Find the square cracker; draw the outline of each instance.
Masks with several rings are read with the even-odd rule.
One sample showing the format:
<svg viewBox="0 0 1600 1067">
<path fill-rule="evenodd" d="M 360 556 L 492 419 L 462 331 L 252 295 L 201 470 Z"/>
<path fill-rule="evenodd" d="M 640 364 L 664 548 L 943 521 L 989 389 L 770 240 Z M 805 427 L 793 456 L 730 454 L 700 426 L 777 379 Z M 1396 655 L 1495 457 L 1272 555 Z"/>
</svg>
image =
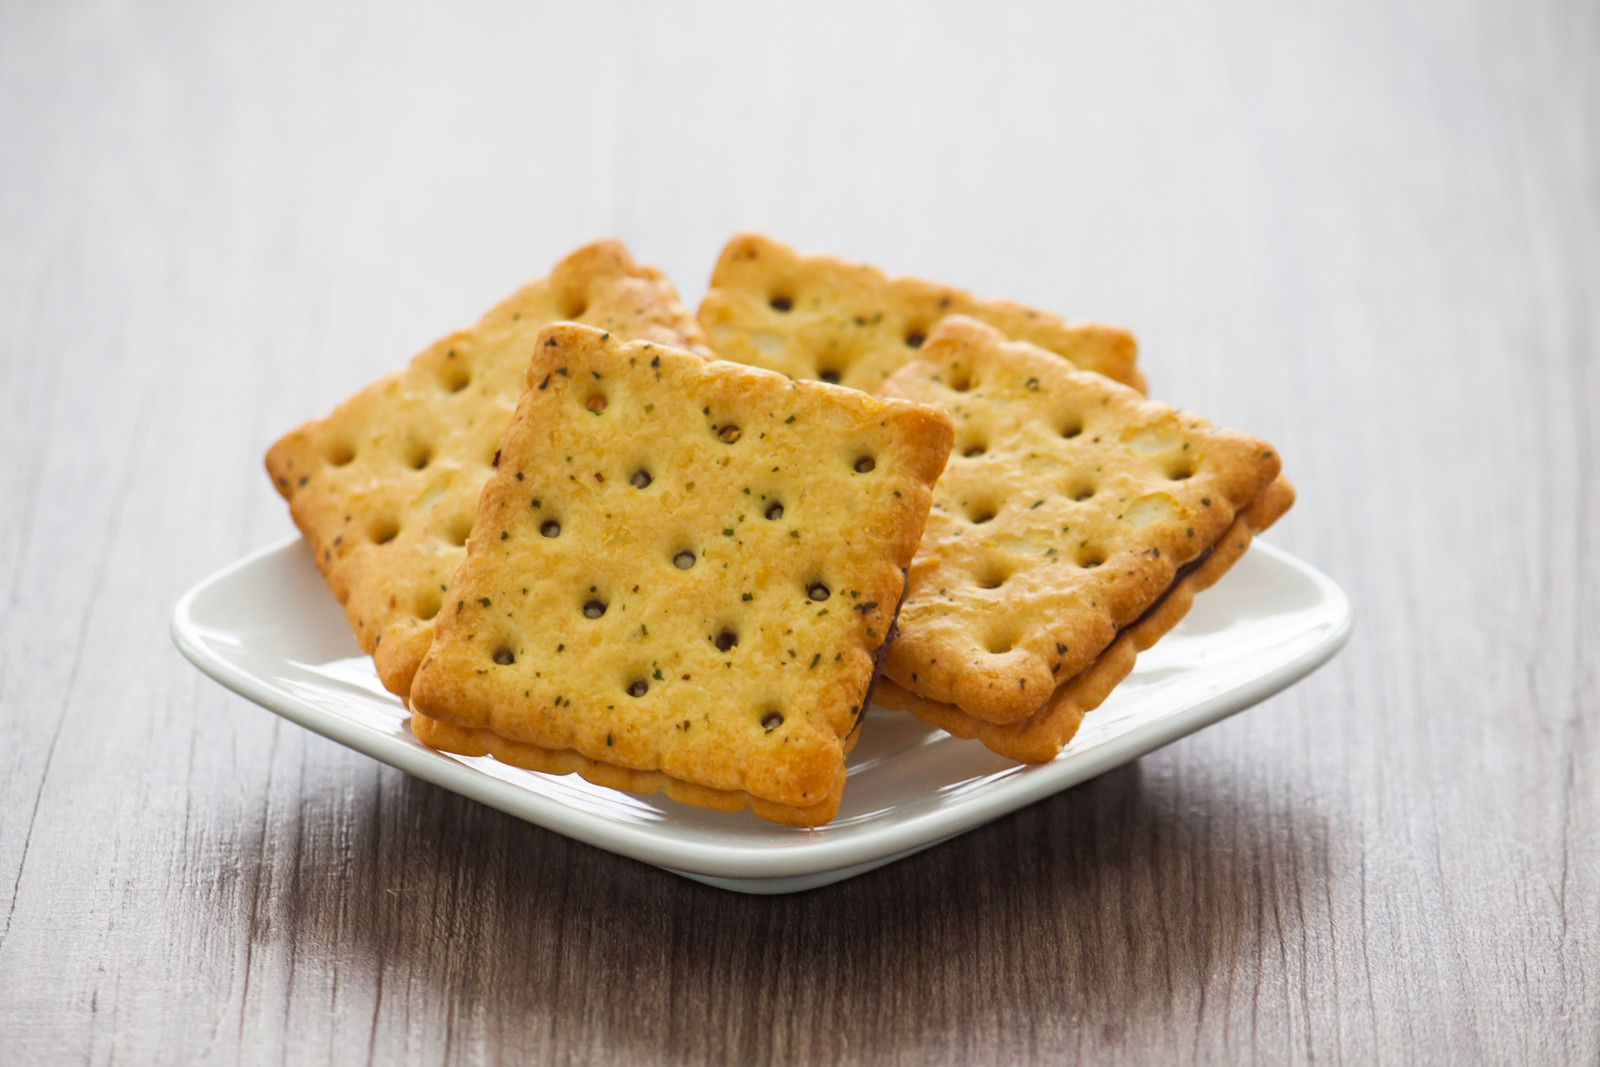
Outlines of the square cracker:
<svg viewBox="0 0 1600 1067">
<path fill-rule="evenodd" d="M 1244 553 L 1254 536 L 1274 523 L 1294 502 L 1294 490 L 1281 475 L 1253 502 L 1241 511 L 1222 538 L 1204 555 L 1188 564 L 1168 591 L 1136 621 L 1123 629 L 1087 669 L 1058 686 L 1044 706 L 1026 719 L 1010 724 L 997 724 L 970 716 L 954 705 L 932 701 L 905 690 L 888 679 L 882 679 L 874 691 L 874 702 L 884 707 L 909 712 L 926 722 L 962 738 L 977 739 L 996 753 L 1024 763 L 1050 762 L 1072 739 L 1086 714 L 1099 706 L 1132 670 L 1137 654 L 1149 648 L 1185 616 L 1196 594 L 1216 583 Z"/>
<path fill-rule="evenodd" d="M 1161 404 L 1098 375 L 1074 371 L 1055 356 L 967 317 L 944 319 L 914 361 L 891 378 L 881 392 L 945 408 L 956 418 L 956 443 L 949 466 L 937 485 L 924 539 L 912 567 L 897 640 L 886 660 L 885 673 L 901 687 L 987 722 L 1010 725 L 1032 716 L 1051 699 L 1058 685 L 1083 671 L 1172 585 L 1185 565 L 1201 556 L 1279 474 L 1279 458 L 1271 445 Z"/>
<path fill-rule="evenodd" d="M 949 417 L 936 409 L 775 374 L 562 323 L 543 332 L 514 418 L 502 439 L 500 464 L 482 493 L 466 556 L 411 690 L 415 732 L 425 741 L 545 770 L 574 771 L 602 784 L 666 792 L 686 802 L 724 809 L 750 807 L 762 818 L 804 826 L 825 822 L 836 812 L 849 748 L 891 629 L 953 431 Z"/>
<path fill-rule="evenodd" d="M 607 238 L 582 247 L 559 262 L 547 277 L 530 283 L 492 310 L 472 329 L 450 335 L 415 357 L 406 369 L 374 382 L 323 419 L 313 420 L 277 441 L 266 455 L 266 467 L 313 551 L 324 580 L 342 605 L 362 651 L 372 655 L 384 686 L 403 698 L 432 639 L 434 618 L 461 558 L 479 494 L 490 473 L 502 431 L 510 420 L 539 331 L 554 320 L 570 319 L 601 326 L 620 335 L 688 347 L 701 345 L 701 332 L 662 273 L 635 263 L 622 243 Z"/>
<path fill-rule="evenodd" d="M 912 278 L 889 279 L 876 268 L 823 255 L 801 256 L 789 247 L 756 234 L 735 235 L 722 252 L 697 317 L 719 357 L 778 371 L 793 378 L 829 381 L 872 392 L 911 358 L 937 323 L 947 315 L 962 314 L 984 321 L 1014 338 L 1026 340 L 1066 358 L 1075 368 L 1099 372 L 1143 392 L 1145 380 L 1135 366 L 1136 344 L 1132 335 L 1122 329 L 1093 323 L 1067 323 L 1057 316 L 1003 300 L 980 300 L 960 290 Z"/>
</svg>

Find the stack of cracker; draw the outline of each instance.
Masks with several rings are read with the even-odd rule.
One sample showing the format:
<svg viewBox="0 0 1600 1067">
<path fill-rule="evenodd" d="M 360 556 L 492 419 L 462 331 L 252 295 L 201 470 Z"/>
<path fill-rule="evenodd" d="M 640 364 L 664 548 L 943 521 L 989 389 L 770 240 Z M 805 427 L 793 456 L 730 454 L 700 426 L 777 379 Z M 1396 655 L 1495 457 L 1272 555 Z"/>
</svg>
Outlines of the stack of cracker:
<svg viewBox="0 0 1600 1067">
<path fill-rule="evenodd" d="M 267 466 L 385 686 L 409 702 L 415 736 L 435 748 L 587 780 L 801 827 L 822 824 L 838 811 L 846 761 L 873 699 L 1023 762 L 1049 761 L 1155 641 L 1294 499 L 1270 445 L 1144 398 L 1131 335 L 824 256 L 805 256 L 757 235 L 739 235 L 724 250 L 696 319 L 687 315 L 666 279 L 608 240 L 581 249 L 461 333 L 274 445 Z"/>
</svg>

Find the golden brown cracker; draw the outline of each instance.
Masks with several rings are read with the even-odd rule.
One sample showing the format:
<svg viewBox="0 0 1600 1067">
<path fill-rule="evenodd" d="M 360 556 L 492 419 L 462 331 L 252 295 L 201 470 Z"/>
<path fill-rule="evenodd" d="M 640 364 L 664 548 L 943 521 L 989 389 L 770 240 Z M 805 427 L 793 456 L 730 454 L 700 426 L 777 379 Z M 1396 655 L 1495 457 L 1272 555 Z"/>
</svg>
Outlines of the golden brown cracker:
<svg viewBox="0 0 1600 1067">
<path fill-rule="evenodd" d="M 996 753 L 1027 764 L 1052 760 L 1072 739 L 1086 714 L 1098 707 L 1133 669 L 1137 654 L 1152 646 L 1187 614 L 1195 595 L 1215 584 L 1245 552 L 1254 536 L 1274 523 L 1293 503 L 1295 493 L 1289 482 L 1280 476 L 1253 502 L 1240 512 L 1230 527 L 1206 555 L 1194 561 L 1163 596 L 1135 622 L 1124 628 L 1087 669 L 1057 687 L 1045 705 L 1026 719 L 1012 724 L 999 724 L 972 717 L 951 704 L 936 702 L 909 692 L 888 679 L 880 679 L 873 701 L 883 707 L 910 712 L 923 721 L 962 738 L 977 739 Z"/>
<path fill-rule="evenodd" d="M 503 738 L 512 762 L 544 766 L 547 753 L 569 753 L 614 769 L 602 772 L 568 756 L 549 757 L 594 780 L 654 787 L 656 773 L 687 785 L 672 794 L 713 808 L 749 801 L 764 818 L 809 825 L 827 821 L 836 809 L 845 753 L 890 631 L 952 433 L 949 417 L 936 409 L 774 374 L 562 323 L 542 333 L 517 412 L 500 443 L 501 462 L 482 493 L 465 561 L 454 577 L 432 645 L 411 687 L 411 707 L 423 717 Z"/>
<path fill-rule="evenodd" d="M 320 571 L 342 606 L 362 650 L 372 655 L 384 686 L 403 697 L 432 639 L 434 618 L 460 560 L 480 492 L 491 471 L 499 439 L 512 414 L 539 330 L 563 318 L 589 323 L 625 337 L 703 349 L 701 331 L 661 272 L 635 263 L 621 242 L 607 239 L 587 245 L 561 260 L 547 277 L 531 283 L 487 313 L 474 328 L 447 336 L 416 357 L 406 369 L 373 383 L 325 417 L 308 423 L 274 443 L 265 461 L 276 488 L 289 500 L 292 517 L 312 548 Z"/>
<path fill-rule="evenodd" d="M 781 372 L 793 378 L 822 380 L 872 392 L 916 354 L 928 333 L 947 315 L 963 313 L 1066 358 L 1077 368 L 1101 373 L 1142 391 L 1145 381 L 1135 365 L 1136 343 L 1128 331 L 1095 323 L 1069 323 L 1056 316 L 1006 301 L 978 299 L 960 290 L 912 278 L 889 279 L 876 268 L 823 255 L 800 255 L 789 247 L 757 234 L 737 234 L 722 251 L 698 315 L 712 347 L 720 357 Z"/>
<path fill-rule="evenodd" d="M 940 323 L 915 360 L 893 376 L 880 392 L 945 408 L 956 419 L 956 446 L 937 488 L 922 545 L 913 564 L 898 639 L 886 659 L 885 673 L 904 688 L 988 722 L 1014 724 L 1038 712 L 1062 682 L 1084 670 L 1172 584 L 1179 569 L 1205 552 L 1278 474 L 1280 458 L 1268 444 L 1143 397 L 1099 375 L 1075 371 L 1053 355 L 969 318 L 953 316 Z"/>
</svg>

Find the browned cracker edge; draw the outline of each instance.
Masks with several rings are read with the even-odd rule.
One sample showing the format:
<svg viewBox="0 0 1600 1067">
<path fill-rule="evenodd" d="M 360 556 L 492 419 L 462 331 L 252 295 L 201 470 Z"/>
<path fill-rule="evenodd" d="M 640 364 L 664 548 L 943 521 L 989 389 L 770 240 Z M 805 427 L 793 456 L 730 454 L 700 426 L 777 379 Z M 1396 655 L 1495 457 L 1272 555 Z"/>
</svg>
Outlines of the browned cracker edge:
<svg viewBox="0 0 1600 1067">
<path fill-rule="evenodd" d="M 1023 722 L 1006 725 L 993 724 L 963 713 L 959 708 L 912 694 L 885 677 L 877 688 L 876 701 L 881 707 L 909 712 L 925 722 L 963 739 L 976 739 L 996 753 L 1024 763 L 1049 763 L 1071 740 L 1086 714 L 1099 706 L 1132 670 L 1138 653 L 1150 648 L 1188 613 L 1195 595 L 1216 583 L 1244 555 L 1254 536 L 1268 528 L 1292 506 L 1296 495 L 1290 481 L 1280 476 L 1236 516 L 1231 526 L 1194 568 L 1175 582 L 1158 602 L 1119 634 L 1090 666 L 1058 687 L 1046 705 Z"/>
<path fill-rule="evenodd" d="M 429 718 L 413 710 L 410 722 L 411 731 L 427 747 L 471 757 L 491 756 L 508 765 L 557 776 L 574 773 L 595 785 L 640 794 L 662 793 L 669 798 L 691 806 L 730 813 L 747 810 L 767 821 L 797 827 L 815 827 L 829 822 L 837 812 L 846 776 L 842 762 L 829 792 L 820 803 L 803 808 L 772 802 L 741 791 L 720 790 L 676 779 L 660 771 L 633 770 L 593 760 L 573 750 L 554 750 L 505 738 L 487 729 L 467 727 Z"/>
</svg>

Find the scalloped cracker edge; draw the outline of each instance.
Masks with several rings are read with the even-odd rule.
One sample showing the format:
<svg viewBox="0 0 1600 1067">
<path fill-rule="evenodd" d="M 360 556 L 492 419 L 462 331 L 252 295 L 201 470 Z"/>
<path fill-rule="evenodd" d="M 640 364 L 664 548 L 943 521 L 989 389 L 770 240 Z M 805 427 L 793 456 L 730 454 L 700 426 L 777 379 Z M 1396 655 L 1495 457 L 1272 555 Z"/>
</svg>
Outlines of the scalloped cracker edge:
<svg viewBox="0 0 1600 1067">
<path fill-rule="evenodd" d="M 837 812 L 846 776 L 842 762 L 829 791 L 818 804 L 805 807 L 778 804 L 741 791 L 719 790 L 682 781 L 659 771 L 632 770 L 593 760 L 573 750 L 554 750 L 506 739 L 487 729 L 465 727 L 432 719 L 413 711 L 409 726 L 419 741 L 432 748 L 470 757 L 490 756 L 507 765 L 556 776 L 575 774 L 598 786 L 645 795 L 659 793 L 679 803 L 730 814 L 748 810 L 766 821 L 797 827 L 812 827 L 828 823 Z"/>
</svg>

